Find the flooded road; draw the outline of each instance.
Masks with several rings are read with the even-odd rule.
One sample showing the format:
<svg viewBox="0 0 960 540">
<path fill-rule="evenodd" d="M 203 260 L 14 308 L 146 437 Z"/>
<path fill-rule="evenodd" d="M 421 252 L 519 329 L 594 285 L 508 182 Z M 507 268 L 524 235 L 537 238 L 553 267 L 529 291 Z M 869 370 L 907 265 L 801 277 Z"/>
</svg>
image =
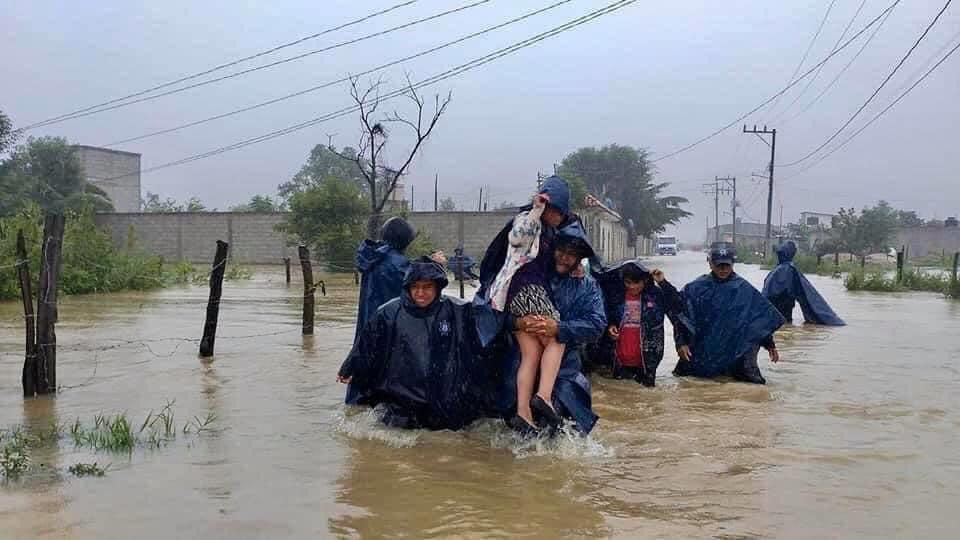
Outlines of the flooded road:
<svg viewBox="0 0 960 540">
<path fill-rule="evenodd" d="M 848 294 L 838 280 L 809 276 L 849 326 L 841 328 L 788 327 L 777 334 L 783 362 L 772 367 L 761 353 L 767 387 L 677 379 L 669 375 L 676 361 L 670 342 L 655 389 L 594 377 L 594 403 L 601 420 L 589 440 L 570 439 L 543 446 L 519 446 L 499 422 L 484 422 L 463 433 L 398 432 L 380 427 L 368 413 L 345 410 L 335 372 L 352 342 L 356 292 L 352 279 L 327 279 L 328 297 L 317 297 L 318 329 L 313 339 L 300 337 L 300 285 L 285 286 L 281 272 L 268 271 L 250 281 L 226 283 L 214 361 L 200 362 L 196 354 L 205 308 L 204 287 L 174 288 L 153 292 L 66 298 L 60 308 L 58 377 L 65 388 L 55 399 L 21 399 L 22 321 L 17 303 L 0 303 L 0 426 L 39 426 L 125 411 L 137 423 L 172 400 L 178 423 L 215 413 L 212 431 L 181 437 L 160 449 L 139 448 L 131 454 L 88 454 L 66 438 L 33 459 L 49 472 L 0 485 L 0 538 L 71 538 L 488 537 L 779 537 L 783 538 L 952 537 L 960 523 L 960 410 L 960 305 L 933 294 Z M 706 270 L 703 254 L 652 259 L 678 287 Z M 94 460 L 112 465 L 103 478 L 75 478 L 64 471 L 71 463 Z M 759 287 L 766 271 L 742 265 L 740 273 Z"/>
</svg>

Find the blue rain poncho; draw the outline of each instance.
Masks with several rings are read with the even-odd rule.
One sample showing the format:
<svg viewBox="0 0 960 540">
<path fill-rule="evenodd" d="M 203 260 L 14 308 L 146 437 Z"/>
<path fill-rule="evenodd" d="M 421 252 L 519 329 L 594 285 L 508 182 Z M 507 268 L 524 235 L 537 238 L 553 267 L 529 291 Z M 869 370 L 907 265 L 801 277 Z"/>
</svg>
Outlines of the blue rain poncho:
<svg viewBox="0 0 960 540">
<path fill-rule="evenodd" d="M 688 361 L 679 360 L 674 373 L 679 376 L 692 376 L 710 378 L 726 375 L 762 383 L 763 379 L 756 367 L 756 354 L 760 346 L 773 346 L 773 333 L 784 324 L 785 320 L 776 309 L 752 285 L 735 273 L 725 280 L 720 280 L 710 273 L 690 282 L 683 288 L 684 312 L 681 318 L 681 324 L 675 325 L 675 338 L 677 346 L 690 345 L 692 359 Z M 742 374 L 741 370 L 745 362 L 752 373 Z"/>
<path fill-rule="evenodd" d="M 469 304 L 440 294 L 432 304 L 424 308 L 417 307 L 406 288 L 413 282 L 426 279 L 436 282 L 440 292 L 447 284 L 447 277 L 442 267 L 426 257 L 412 262 L 405 275 L 402 295 L 380 307 L 368 322 L 348 357 L 340 368 L 339 376 L 352 377 L 346 400 L 347 404 L 380 406 L 384 409 L 383 422 L 395 428 L 460 429 L 482 416 L 484 403 L 492 386 L 489 360 L 483 357 L 476 335 Z"/>
<path fill-rule="evenodd" d="M 554 388 L 553 405 L 561 416 L 573 418 L 580 433 L 590 433 L 598 418 L 592 409 L 590 381 L 582 374 L 582 352 L 583 346 L 598 339 L 606 327 L 603 299 L 599 286 L 591 276 L 576 277 L 552 273 L 549 285 L 555 306 L 560 314 L 558 341 L 565 344 L 565 351 Z M 520 362 L 520 351 L 512 334 L 513 320 L 508 316 L 505 330 L 500 335 L 503 345 L 498 379 L 501 383 L 494 406 L 499 416 L 508 417 L 515 413 L 517 400 L 516 375 Z M 557 236 L 558 245 L 577 237 L 589 247 L 584 231 L 578 223 L 561 229 Z M 588 257 L 594 256 L 591 248 Z"/>
<path fill-rule="evenodd" d="M 356 267 L 362 276 L 361 280 L 355 336 L 355 342 L 369 319 L 381 305 L 401 295 L 405 273 L 410 263 L 403 252 L 414 239 L 416 232 L 406 221 L 395 217 L 386 221 L 381 230 L 382 241 L 364 240 L 358 248 L 356 256 Z"/>
<path fill-rule="evenodd" d="M 787 321 L 792 322 L 792 315 L 795 305 L 799 303 L 806 323 L 834 326 L 842 326 L 846 323 L 832 310 L 826 301 L 793 263 L 797 250 L 796 244 L 791 241 L 777 247 L 778 266 L 769 273 L 764 282 L 763 295 L 774 305 Z"/>
</svg>

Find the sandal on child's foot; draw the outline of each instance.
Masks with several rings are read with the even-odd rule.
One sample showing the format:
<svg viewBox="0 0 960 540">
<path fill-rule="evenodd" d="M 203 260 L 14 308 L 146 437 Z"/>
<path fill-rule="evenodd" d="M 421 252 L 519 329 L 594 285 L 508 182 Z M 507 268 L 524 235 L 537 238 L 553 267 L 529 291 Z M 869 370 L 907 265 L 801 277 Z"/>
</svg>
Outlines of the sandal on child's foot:
<svg viewBox="0 0 960 540">
<path fill-rule="evenodd" d="M 539 435 L 539 429 L 520 416 L 518 415 L 513 415 L 507 422 L 508 426 L 510 427 L 519 434 L 524 437 L 535 437 Z"/>
<path fill-rule="evenodd" d="M 549 427 L 557 427 L 562 424 L 562 420 L 553 407 L 538 395 L 534 395 L 531 399 L 530 405 L 532 410 L 540 416 L 546 423 Z"/>
</svg>

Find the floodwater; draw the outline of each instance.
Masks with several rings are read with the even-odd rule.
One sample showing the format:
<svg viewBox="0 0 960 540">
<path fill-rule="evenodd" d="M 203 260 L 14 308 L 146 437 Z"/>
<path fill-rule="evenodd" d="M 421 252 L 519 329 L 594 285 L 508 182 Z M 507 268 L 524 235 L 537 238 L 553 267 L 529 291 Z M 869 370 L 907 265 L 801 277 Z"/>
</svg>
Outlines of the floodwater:
<svg viewBox="0 0 960 540">
<path fill-rule="evenodd" d="M 783 362 L 775 367 L 762 360 L 768 386 L 675 379 L 669 374 L 676 360 L 668 351 L 656 389 L 594 377 L 594 401 L 601 420 L 591 437 L 536 445 L 518 444 L 498 421 L 484 422 L 465 432 L 402 432 L 381 428 L 369 413 L 345 409 L 335 373 L 351 342 L 356 289 L 351 280 L 329 279 L 328 296 L 318 298 L 318 328 L 313 339 L 299 336 L 300 285 L 286 286 L 276 270 L 225 287 L 214 361 L 197 359 L 206 291 L 201 287 L 64 299 L 58 327 L 61 393 L 53 400 L 20 398 L 21 320 L 17 303 L 0 303 L 0 426 L 90 422 L 95 414 L 126 412 L 136 426 L 148 413 L 173 400 L 177 423 L 215 413 L 212 431 L 179 437 L 161 449 L 138 448 L 131 454 L 90 454 L 74 447 L 69 435 L 33 457 L 42 471 L 0 486 L 0 538 L 95 538 L 464 537 L 781 538 L 952 537 L 960 523 L 960 414 L 957 400 L 960 395 L 960 304 L 932 294 L 848 294 L 838 280 L 810 278 L 850 326 L 842 328 L 789 327 L 777 334 Z M 704 271 L 703 254 L 653 259 L 678 286 Z M 65 471 L 73 462 L 93 460 L 111 465 L 103 478 L 75 478 Z M 765 272 L 745 265 L 740 273 L 759 286 Z"/>
</svg>

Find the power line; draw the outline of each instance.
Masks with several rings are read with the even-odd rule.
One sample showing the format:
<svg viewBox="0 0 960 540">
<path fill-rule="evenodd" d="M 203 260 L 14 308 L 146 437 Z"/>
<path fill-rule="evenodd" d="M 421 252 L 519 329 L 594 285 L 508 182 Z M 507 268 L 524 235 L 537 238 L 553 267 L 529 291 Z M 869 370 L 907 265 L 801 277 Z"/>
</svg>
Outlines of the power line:
<svg viewBox="0 0 960 540">
<path fill-rule="evenodd" d="M 568 3 L 573 0 L 563 0 L 515 18 L 420 52 L 360 72 L 299 91 L 225 113 L 209 117 L 195 121 L 110 143 L 104 146 L 111 147 L 173 132 L 218 120 L 267 106 L 339 84 L 354 78 L 371 74 L 430 54 L 532 17 L 544 12 Z"/>
<path fill-rule="evenodd" d="M 838 48 L 829 54 L 822 60 L 805 73 L 759 105 L 709 134 L 677 150 L 650 161 L 654 163 L 673 157 L 689 150 L 717 136 L 755 113 L 775 100 L 831 59 L 834 56 L 843 50 L 862 35 L 895 7 L 902 0 L 895 0 L 892 4 Z"/>
<path fill-rule="evenodd" d="M 822 19 L 805 52 L 790 78 L 789 77 L 788 82 L 794 80 L 801 69 L 818 38 L 821 33 L 828 18 L 837 0 L 831 0 L 827 10 Z M 790 108 L 788 106 L 783 112 Z M 776 102 L 773 107 L 776 107 Z"/>
<path fill-rule="evenodd" d="M 358 24 L 417 2 L 419 0 L 408 0 L 379 11 L 377 11 L 346 23 L 274 47 L 257 53 L 215 66 L 200 72 L 189 75 L 143 90 L 55 117 L 51 118 L 26 126 L 24 130 L 30 129 L 51 123 L 55 123 L 66 118 L 101 107 L 136 97 L 164 88 L 210 74 L 223 69 L 234 66 L 247 61 L 258 58 L 327 34 Z"/>
<path fill-rule="evenodd" d="M 817 103 L 826 95 L 851 66 L 860 56 L 882 28 L 892 13 L 892 11 L 887 13 L 867 39 L 856 53 L 851 59 L 837 74 L 830 82 L 814 99 L 801 109 L 798 113 L 787 120 L 788 123 L 803 114 Z"/>
<path fill-rule="evenodd" d="M 807 82 L 805 86 L 783 110 L 775 119 L 779 119 L 797 103 L 806 93 L 817 79 L 822 71 L 824 66 L 821 66 Z M 856 11 L 847 24 L 836 42 L 833 46 L 834 51 L 846 36 L 853 24 L 859 16 L 865 6 L 867 0 L 862 0 Z M 832 9 L 833 4 L 830 5 Z"/>
<path fill-rule="evenodd" d="M 156 94 L 146 96 L 133 100 L 115 104 L 76 114 L 66 115 L 57 119 L 28 126 L 24 130 L 44 126 L 84 117 L 152 100 L 256 72 L 302 59 L 314 55 L 351 45 L 398 31 L 472 8 L 489 2 L 492 0 L 478 0 L 472 3 L 380 31 L 311 51 L 248 69 Z"/>
<path fill-rule="evenodd" d="M 781 165 L 785 167 L 794 166 L 810 158 L 838 137 L 842 131 L 852 123 L 855 119 L 873 100 L 897 72 L 923 40 L 952 2 L 952 0 L 947 0 L 942 8 L 892 70 L 864 103 L 858 109 L 838 130 L 819 146 L 798 160 Z"/>
<path fill-rule="evenodd" d="M 385 101 L 404 94 L 410 89 L 417 89 L 432 85 L 447 79 L 477 68 L 520 50 L 528 47 L 627 6 L 638 0 L 619 0 L 606 6 L 532 37 L 455 67 L 441 73 L 414 83 L 410 87 L 397 89 L 378 98 Z M 351 114 L 360 108 L 356 104 L 297 124 L 213 150 L 141 170 L 142 174 L 179 165 L 202 159 L 289 134 L 323 122 Z M 136 173 L 130 173 L 110 178 L 108 180 L 115 180 Z"/>
<path fill-rule="evenodd" d="M 812 168 L 820 163 L 842 148 L 900 102 L 904 98 L 913 90 L 918 86 L 942 64 L 960 48 L 960 41 L 952 49 L 933 66 L 919 79 L 903 92 L 892 102 L 868 121 L 868 122 L 844 140 L 837 146 L 822 156 L 815 162 L 789 178 L 792 178 Z"/>
</svg>

